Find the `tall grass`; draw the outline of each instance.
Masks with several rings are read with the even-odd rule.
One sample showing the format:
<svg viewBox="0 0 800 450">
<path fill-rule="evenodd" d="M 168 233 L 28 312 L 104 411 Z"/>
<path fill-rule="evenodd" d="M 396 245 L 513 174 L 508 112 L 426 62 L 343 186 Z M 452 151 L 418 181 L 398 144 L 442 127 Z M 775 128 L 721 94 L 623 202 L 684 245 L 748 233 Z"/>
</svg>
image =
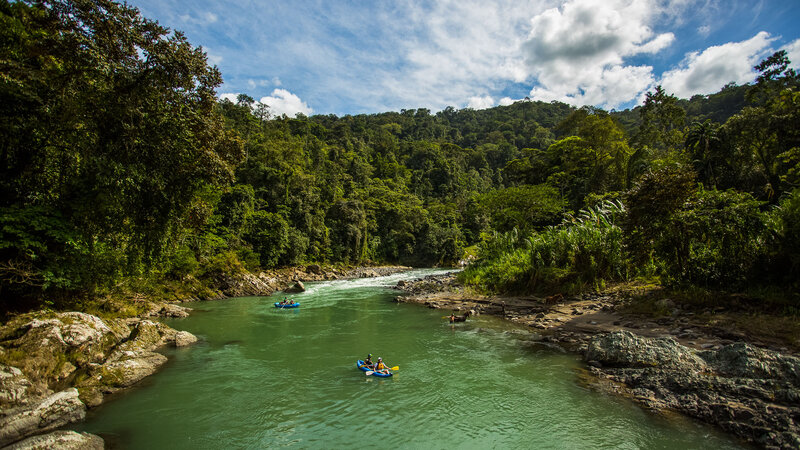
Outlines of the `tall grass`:
<svg viewBox="0 0 800 450">
<path fill-rule="evenodd" d="M 517 233 L 498 234 L 481 246 L 478 262 L 468 267 L 462 274 L 462 281 L 483 291 L 509 293 L 532 293 L 545 294 L 557 292 L 575 292 L 591 287 L 601 287 L 606 281 L 626 279 L 630 272 L 630 266 L 624 252 L 622 230 L 616 223 L 625 210 L 620 201 L 605 201 L 598 205 L 581 211 L 575 216 L 569 215 L 558 227 L 550 227 L 542 232 L 523 238 Z"/>
</svg>

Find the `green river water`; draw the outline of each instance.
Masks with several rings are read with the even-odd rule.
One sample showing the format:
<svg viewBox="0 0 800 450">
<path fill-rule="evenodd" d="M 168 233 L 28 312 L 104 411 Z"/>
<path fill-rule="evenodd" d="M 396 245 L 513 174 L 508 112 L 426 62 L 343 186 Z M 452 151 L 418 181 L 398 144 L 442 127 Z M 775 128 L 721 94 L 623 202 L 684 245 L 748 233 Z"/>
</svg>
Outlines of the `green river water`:
<svg viewBox="0 0 800 450">
<path fill-rule="evenodd" d="M 294 310 L 278 310 L 272 304 L 285 294 L 197 303 L 191 318 L 168 321 L 172 327 L 192 332 L 202 340 L 197 346 L 166 351 L 170 361 L 160 372 L 91 412 L 79 429 L 102 435 L 111 447 L 133 449 L 322 448 L 455 448 L 574 449 L 595 448 L 644 449 L 741 448 L 737 442 L 708 427 L 680 418 L 665 418 L 648 413 L 626 400 L 585 389 L 578 382 L 579 357 L 531 342 L 528 331 L 494 317 L 480 316 L 453 326 L 441 317 L 448 312 L 390 301 L 398 292 L 391 289 L 400 279 L 410 279 L 436 271 L 419 270 L 381 278 L 309 283 L 307 292 L 292 296 L 303 305 Z M 354 364 L 369 353 L 401 368 L 392 378 L 366 377 Z"/>
</svg>

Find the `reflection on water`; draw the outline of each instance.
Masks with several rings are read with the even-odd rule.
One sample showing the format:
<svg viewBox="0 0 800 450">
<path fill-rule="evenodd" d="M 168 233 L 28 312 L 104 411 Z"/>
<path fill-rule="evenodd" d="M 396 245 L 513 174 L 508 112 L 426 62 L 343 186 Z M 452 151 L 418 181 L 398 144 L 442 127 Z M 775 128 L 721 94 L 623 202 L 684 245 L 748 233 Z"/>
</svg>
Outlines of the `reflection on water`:
<svg viewBox="0 0 800 450">
<path fill-rule="evenodd" d="M 241 298 L 203 303 L 203 309 L 186 319 L 169 321 L 172 326 L 197 334 L 202 341 L 194 347 L 169 350 L 170 364 L 144 385 L 93 411 L 81 429 L 103 435 L 111 445 L 132 449 L 263 448 L 290 446 L 302 448 L 337 448 L 367 445 L 407 448 L 738 448 L 736 443 L 709 428 L 682 419 L 667 420 L 645 412 L 626 401 L 580 388 L 574 370 L 581 366 L 576 356 L 533 344 L 528 332 L 492 317 L 481 316 L 455 326 L 442 319 L 440 311 L 390 301 L 398 292 L 388 289 L 400 280 L 422 276 L 433 271 L 415 271 L 379 278 L 309 283 L 306 292 L 292 296 L 303 305 L 293 310 L 274 309 L 273 302 L 284 295 Z M 383 357 L 390 366 L 401 366 L 393 378 L 366 377 L 354 364 L 368 353 Z"/>
</svg>

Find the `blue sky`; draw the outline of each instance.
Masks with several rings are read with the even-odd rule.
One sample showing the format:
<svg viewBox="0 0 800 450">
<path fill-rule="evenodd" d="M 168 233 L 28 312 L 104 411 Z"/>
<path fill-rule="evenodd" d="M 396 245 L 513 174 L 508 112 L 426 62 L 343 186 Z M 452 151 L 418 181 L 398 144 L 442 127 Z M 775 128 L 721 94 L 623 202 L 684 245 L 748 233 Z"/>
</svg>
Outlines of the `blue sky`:
<svg viewBox="0 0 800 450">
<path fill-rule="evenodd" d="M 203 47 L 212 63 L 219 67 L 225 80 L 218 93 L 224 97 L 245 93 L 270 106 L 276 114 L 353 114 L 428 108 L 435 112 L 447 106 L 480 109 L 513 102 L 527 96 L 535 100 L 557 100 L 576 105 L 590 104 L 614 110 L 636 105 L 657 83 L 680 97 L 717 92 L 727 82 L 748 83 L 756 77 L 751 67 L 778 49 L 787 49 L 795 67 L 800 67 L 800 0 L 569 0 L 563 1 L 541 0 L 342 1 L 172 0 L 133 0 L 128 3 L 139 8 L 144 16 L 185 33 L 192 43 Z"/>
</svg>

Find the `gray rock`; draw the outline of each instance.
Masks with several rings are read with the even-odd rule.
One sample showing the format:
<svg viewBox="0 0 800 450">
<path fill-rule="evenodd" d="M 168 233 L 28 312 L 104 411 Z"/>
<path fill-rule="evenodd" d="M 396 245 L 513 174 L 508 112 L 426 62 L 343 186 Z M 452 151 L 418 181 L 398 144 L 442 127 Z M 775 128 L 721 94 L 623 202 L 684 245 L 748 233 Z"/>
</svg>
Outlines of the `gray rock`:
<svg viewBox="0 0 800 450">
<path fill-rule="evenodd" d="M 263 276 L 257 276 L 248 272 L 243 273 L 233 274 L 224 273 L 218 274 L 214 279 L 214 284 L 219 292 L 221 297 L 236 297 L 254 295 L 269 295 L 274 291 L 274 287 L 267 282 Z"/>
<path fill-rule="evenodd" d="M 33 436 L 11 445 L 3 448 L 3 450 L 48 450 L 52 449 L 67 450 L 100 450 L 104 449 L 104 442 L 101 437 L 87 433 L 80 433 L 73 431 L 55 431 L 44 435 Z"/>
<path fill-rule="evenodd" d="M 173 304 L 164 304 L 158 313 L 158 315 L 162 317 L 179 318 L 184 318 L 189 316 L 189 312 L 193 309 Z"/>
<path fill-rule="evenodd" d="M 80 401 L 78 392 L 74 387 L 51 395 L 35 405 L 7 412 L 5 417 L 0 418 L 0 447 L 20 440 L 30 435 L 52 430 L 72 422 L 76 422 L 85 419 L 86 405 Z"/>
<path fill-rule="evenodd" d="M 797 358 L 744 344 L 732 344 L 718 351 L 708 350 L 697 353 L 676 343 L 672 339 L 635 337 L 623 331 L 593 338 L 585 355 L 594 373 L 602 373 L 604 377 L 627 386 L 627 394 L 649 408 L 674 410 L 713 424 L 746 440 L 767 448 L 800 448 L 800 429 L 795 418 L 800 417 L 800 382 Z M 599 368 L 593 364 L 594 360 L 603 364 Z"/>
<path fill-rule="evenodd" d="M 164 336 L 169 328 L 160 323 L 147 320 L 143 320 L 137 323 L 128 340 L 117 346 L 111 354 L 108 359 L 111 360 L 119 359 L 119 355 L 128 352 L 138 353 L 149 352 L 164 345 L 168 340 Z"/>
<path fill-rule="evenodd" d="M 639 337 L 627 331 L 617 331 L 611 333 L 595 336 L 589 344 L 586 359 L 598 361 L 605 366 L 642 367 L 663 367 L 694 371 L 703 371 L 708 369 L 706 363 L 689 349 L 680 345 L 673 338 L 660 338 L 650 339 Z"/>
<path fill-rule="evenodd" d="M 31 387 L 31 383 L 18 368 L 0 363 L 0 410 L 4 411 L 14 407 L 20 406 L 25 404 L 28 391 Z"/>
<path fill-rule="evenodd" d="M 300 293 L 305 291 L 306 290 L 304 285 L 302 281 L 298 281 L 292 286 L 284 290 L 285 293 Z"/>
<path fill-rule="evenodd" d="M 320 265 L 315 264 L 312 264 L 307 266 L 306 269 L 307 272 L 317 275 L 322 275 L 323 273 Z"/>
<path fill-rule="evenodd" d="M 143 353 L 133 353 L 120 355 L 116 360 L 107 363 L 101 366 L 100 378 L 103 379 L 103 384 L 111 388 L 117 388 L 128 387 L 136 383 L 142 379 L 156 372 L 160 366 L 167 362 L 167 358 L 163 355 L 152 352 L 147 352 Z"/>
<path fill-rule="evenodd" d="M 175 337 L 175 347 L 183 347 L 191 345 L 197 342 L 197 337 L 191 333 L 186 331 L 179 331 Z"/>
<path fill-rule="evenodd" d="M 745 343 L 735 343 L 726 346 L 717 351 L 705 351 L 698 354 L 711 365 L 715 371 L 725 376 L 742 378 L 786 380 L 800 387 L 800 359 L 789 355 L 783 355 L 777 352 L 758 348 Z"/>
</svg>

